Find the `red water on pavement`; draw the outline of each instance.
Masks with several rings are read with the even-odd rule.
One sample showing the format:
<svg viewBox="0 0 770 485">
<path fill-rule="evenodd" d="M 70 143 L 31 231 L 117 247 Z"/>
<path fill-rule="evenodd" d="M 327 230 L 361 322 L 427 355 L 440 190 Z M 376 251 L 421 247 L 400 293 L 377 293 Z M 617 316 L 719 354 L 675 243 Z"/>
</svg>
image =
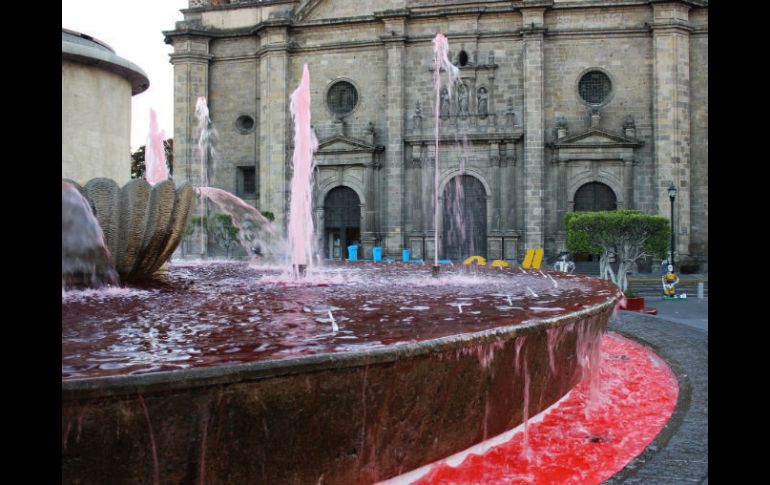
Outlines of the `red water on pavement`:
<svg viewBox="0 0 770 485">
<path fill-rule="evenodd" d="M 584 411 L 590 400 L 590 388 L 588 379 L 584 379 L 559 403 L 531 421 L 528 428 L 529 461 L 524 456 L 524 432 L 517 432 L 509 440 L 480 454 L 470 454 L 456 467 L 450 466 L 443 460 L 431 466 L 426 475 L 409 480 L 393 480 L 397 483 L 430 484 L 504 484 L 523 483 L 550 484 L 597 484 L 611 477 L 645 449 L 668 422 L 675 407 L 679 389 L 676 377 L 667 365 L 648 348 L 611 332 L 604 336 L 601 343 L 600 389 L 599 402 L 592 405 L 590 415 L 586 417 Z"/>
</svg>

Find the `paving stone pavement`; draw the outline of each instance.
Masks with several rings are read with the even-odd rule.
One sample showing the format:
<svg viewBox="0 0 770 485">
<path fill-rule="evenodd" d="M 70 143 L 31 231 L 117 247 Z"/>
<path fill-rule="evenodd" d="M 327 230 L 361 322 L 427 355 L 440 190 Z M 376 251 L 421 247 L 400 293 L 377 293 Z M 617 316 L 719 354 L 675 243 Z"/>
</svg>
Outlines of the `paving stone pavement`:
<svg viewBox="0 0 770 485">
<path fill-rule="evenodd" d="M 648 485 L 667 484 L 708 484 L 708 332 L 692 326 L 639 313 L 622 311 L 610 324 L 610 329 L 650 347 L 667 362 L 679 380 L 680 391 L 676 408 L 669 422 L 643 453 L 629 463 L 625 468 L 603 483 L 608 484 L 643 484 Z"/>
</svg>

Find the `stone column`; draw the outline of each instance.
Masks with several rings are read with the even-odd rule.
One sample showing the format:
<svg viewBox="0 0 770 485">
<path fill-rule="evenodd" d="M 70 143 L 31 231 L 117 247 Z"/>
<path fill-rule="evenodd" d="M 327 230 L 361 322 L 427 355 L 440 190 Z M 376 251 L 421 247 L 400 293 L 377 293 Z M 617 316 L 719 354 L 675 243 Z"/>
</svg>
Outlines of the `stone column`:
<svg viewBox="0 0 770 485">
<path fill-rule="evenodd" d="M 209 38 L 194 36 L 176 36 L 171 38 L 175 53 L 170 54 L 170 61 L 174 70 L 174 161 L 175 167 L 174 176 L 175 180 L 187 180 L 195 186 L 199 185 L 201 180 L 200 159 L 198 154 L 197 141 L 199 136 L 195 111 L 197 100 L 200 96 L 208 97 L 209 62 L 213 58 L 209 53 Z"/>
<path fill-rule="evenodd" d="M 654 152 L 657 186 L 658 214 L 670 218 L 670 202 L 667 190 L 673 181 L 678 191 L 674 207 L 677 252 L 676 261 L 681 261 L 689 256 L 690 198 L 690 68 L 689 64 L 690 42 L 689 7 L 681 2 L 653 3 L 654 19 L 653 23 L 654 87 L 653 105 L 654 127 Z"/>
<path fill-rule="evenodd" d="M 567 210 L 568 193 L 567 184 L 567 161 L 560 159 L 557 152 L 555 163 L 557 176 L 557 189 L 555 195 L 557 208 L 556 209 L 556 232 L 558 244 L 557 251 L 565 250 L 566 232 L 565 218 Z"/>
<path fill-rule="evenodd" d="M 206 155 L 206 168 L 201 162 L 201 156 L 197 145 L 199 136 L 197 119 L 195 111 L 198 97 L 205 96 L 208 104 L 209 65 L 213 56 L 209 54 L 209 38 L 191 35 L 183 35 L 170 37 L 175 52 L 170 55 L 170 61 L 174 68 L 174 179 L 180 181 L 188 181 L 195 187 L 201 186 L 205 179 L 203 174 L 211 162 Z M 196 236 L 190 239 L 195 251 L 202 257 L 208 254 L 208 242 L 201 225 Z M 196 216 L 206 216 L 208 211 L 207 204 L 195 201 L 197 207 L 193 209 Z"/>
<path fill-rule="evenodd" d="M 383 216 L 382 226 L 385 250 L 390 255 L 400 254 L 400 250 L 406 242 L 404 231 L 404 184 L 406 183 L 404 175 L 404 156 L 403 141 L 405 134 L 405 89 L 404 85 L 405 63 L 405 17 L 403 13 L 394 13 L 394 15 L 382 18 L 385 34 L 381 37 L 386 51 L 386 77 L 385 81 L 387 125 L 386 129 L 387 137 L 384 165 L 381 171 L 383 178 Z"/>
<path fill-rule="evenodd" d="M 622 169 L 624 197 L 625 208 L 628 209 L 636 208 L 636 205 L 634 201 L 633 185 L 634 177 L 634 168 L 635 162 L 634 158 L 627 158 L 622 161 Z"/>
<path fill-rule="evenodd" d="M 262 35 L 259 55 L 260 99 L 259 166 L 259 210 L 268 210 L 274 212 L 276 225 L 285 231 L 287 226 L 288 195 L 289 187 L 287 167 L 290 163 L 291 153 L 288 149 L 294 131 L 290 128 L 289 99 L 292 89 L 289 85 L 290 75 L 288 53 L 288 30 L 286 26 L 280 25 L 266 28 Z M 313 79 L 311 72 L 311 84 Z"/>
<path fill-rule="evenodd" d="M 544 247 L 544 119 L 544 83 L 543 64 L 544 8 L 534 8 L 522 10 L 524 28 L 522 31 L 524 44 L 523 67 L 524 91 L 524 191 L 524 248 Z"/>
<path fill-rule="evenodd" d="M 489 155 L 491 170 L 493 177 L 493 182 L 492 186 L 493 194 L 493 202 L 492 206 L 491 223 L 487 226 L 493 231 L 500 231 L 503 229 L 502 224 L 502 187 L 503 183 L 502 176 L 503 170 L 500 152 L 499 143 L 495 142 L 489 142 Z"/>
</svg>

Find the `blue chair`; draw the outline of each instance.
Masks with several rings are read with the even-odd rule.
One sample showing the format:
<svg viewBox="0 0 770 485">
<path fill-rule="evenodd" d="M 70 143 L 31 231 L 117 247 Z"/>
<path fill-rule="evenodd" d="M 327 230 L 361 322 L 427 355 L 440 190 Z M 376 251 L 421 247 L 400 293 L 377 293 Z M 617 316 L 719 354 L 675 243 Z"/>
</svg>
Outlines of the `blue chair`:
<svg viewBox="0 0 770 485">
<path fill-rule="evenodd" d="M 348 259 L 351 261 L 357 261 L 358 259 L 358 245 L 354 244 L 347 247 L 348 251 Z"/>
</svg>

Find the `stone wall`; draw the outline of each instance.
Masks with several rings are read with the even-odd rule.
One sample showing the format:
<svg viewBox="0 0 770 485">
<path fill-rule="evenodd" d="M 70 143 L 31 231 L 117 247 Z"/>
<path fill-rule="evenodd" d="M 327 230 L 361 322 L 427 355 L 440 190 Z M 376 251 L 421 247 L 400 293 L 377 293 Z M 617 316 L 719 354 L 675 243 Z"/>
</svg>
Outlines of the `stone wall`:
<svg viewBox="0 0 770 485">
<path fill-rule="evenodd" d="M 111 178 L 121 185 L 130 179 L 131 83 L 123 77 L 96 67 L 62 60 L 62 178 L 68 178 L 83 184 L 92 178 L 101 177 Z"/>
</svg>

